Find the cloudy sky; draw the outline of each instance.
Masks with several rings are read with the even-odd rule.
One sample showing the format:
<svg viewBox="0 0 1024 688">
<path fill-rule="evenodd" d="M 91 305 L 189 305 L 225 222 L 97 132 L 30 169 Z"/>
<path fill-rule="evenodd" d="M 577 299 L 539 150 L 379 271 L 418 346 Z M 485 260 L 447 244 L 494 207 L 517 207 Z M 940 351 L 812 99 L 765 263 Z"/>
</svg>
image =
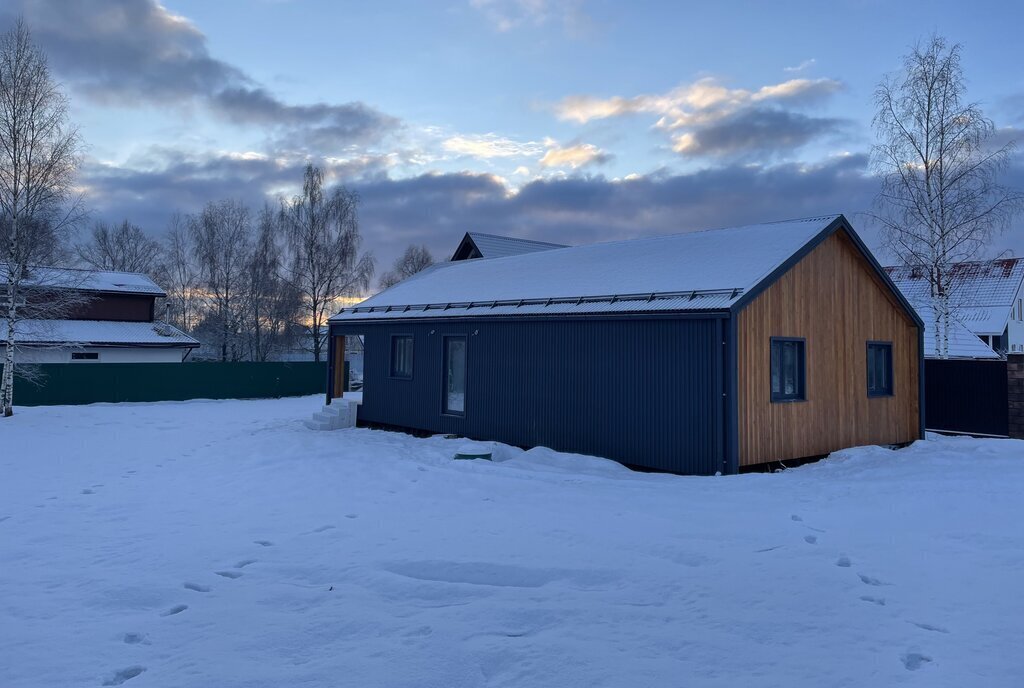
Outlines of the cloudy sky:
<svg viewBox="0 0 1024 688">
<path fill-rule="evenodd" d="M 360 192 L 363 236 L 383 269 L 410 243 L 425 243 L 438 257 L 447 256 L 467 229 L 566 243 L 581 243 L 836 212 L 854 215 L 869 207 L 877 184 L 868 177 L 873 91 L 883 74 L 897 69 L 909 45 L 935 31 L 963 44 L 971 96 L 1009 137 L 1024 127 L 1024 72 L 1016 46 L 1024 11 L 1020 3 L 865 0 L 697 3 L 596 0 L 466 0 L 347 2 L 323 0 L 3 0 L 0 23 L 23 14 L 73 101 L 73 115 L 88 146 L 81 180 L 96 219 L 128 219 L 160 234 L 173 211 L 192 212 L 209 200 L 234 196 L 255 204 L 294 192 L 307 159 L 328 168 L 331 178 Z M 1024 253 L 1023 219 L 996 247 Z M 1005 180 L 1024 186 L 1024 152 Z"/>
</svg>

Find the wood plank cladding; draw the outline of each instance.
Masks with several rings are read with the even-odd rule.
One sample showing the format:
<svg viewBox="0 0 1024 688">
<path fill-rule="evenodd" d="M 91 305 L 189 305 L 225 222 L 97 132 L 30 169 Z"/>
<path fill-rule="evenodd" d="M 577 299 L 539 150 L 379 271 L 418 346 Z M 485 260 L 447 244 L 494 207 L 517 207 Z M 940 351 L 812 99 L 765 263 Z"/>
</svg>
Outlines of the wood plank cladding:
<svg viewBox="0 0 1024 688">
<path fill-rule="evenodd" d="M 869 444 L 903 443 L 919 438 L 919 361 L 917 328 L 841 229 L 824 241 L 748 305 L 738 316 L 738 413 L 740 466 L 747 466 L 766 462 L 822 455 L 841 448 Z M 770 337 L 801 337 L 806 339 L 806 401 L 775 403 L 770 402 Z M 866 384 L 866 342 L 891 341 L 893 346 L 893 396 L 868 398 Z"/>
<path fill-rule="evenodd" d="M 341 398 L 343 395 L 345 382 L 344 371 L 346 348 L 346 340 L 344 336 L 335 336 L 333 339 L 333 376 L 331 394 L 331 398 Z"/>
</svg>

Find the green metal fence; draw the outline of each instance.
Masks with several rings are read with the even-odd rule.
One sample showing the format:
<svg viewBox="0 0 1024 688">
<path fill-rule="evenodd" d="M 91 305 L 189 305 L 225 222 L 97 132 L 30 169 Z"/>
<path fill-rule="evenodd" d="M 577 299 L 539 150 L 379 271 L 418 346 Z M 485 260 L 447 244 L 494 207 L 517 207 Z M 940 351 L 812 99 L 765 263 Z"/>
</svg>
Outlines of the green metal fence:
<svg viewBox="0 0 1024 688">
<path fill-rule="evenodd" d="M 197 362 L 193 363 L 137 363 L 40 364 L 32 367 L 44 375 L 38 384 L 16 377 L 14 406 L 71 405 L 104 402 L 141 402 L 198 399 L 274 398 L 326 393 L 327 362 L 265 362 Z"/>
</svg>

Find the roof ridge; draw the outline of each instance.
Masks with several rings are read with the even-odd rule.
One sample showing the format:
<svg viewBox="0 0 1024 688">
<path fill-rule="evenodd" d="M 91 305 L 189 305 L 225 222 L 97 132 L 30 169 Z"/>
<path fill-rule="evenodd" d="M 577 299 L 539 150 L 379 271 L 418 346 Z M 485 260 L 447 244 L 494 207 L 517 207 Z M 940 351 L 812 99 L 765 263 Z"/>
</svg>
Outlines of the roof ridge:
<svg viewBox="0 0 1024 688">
<path fill-rule="evenodd" d="M 471 236 L 480 236 L 500 239 L 512 241 L 519 241 L 562 248 L 569 248 L 573 246 L 562 244 L 557 244 L 557 243 L 511 236 L 494 234 L 476 231 L 466 232 Z"/>
</svg>

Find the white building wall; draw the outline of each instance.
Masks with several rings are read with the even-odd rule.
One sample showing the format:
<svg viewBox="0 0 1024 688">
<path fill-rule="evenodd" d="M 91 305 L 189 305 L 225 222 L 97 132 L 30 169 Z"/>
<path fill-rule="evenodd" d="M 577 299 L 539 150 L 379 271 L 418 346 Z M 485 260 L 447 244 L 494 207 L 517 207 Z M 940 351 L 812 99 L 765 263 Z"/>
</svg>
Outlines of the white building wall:
<svg viewBox="0 0 1024 688">
<path fill-rule="evenodd" d="M 1007 327 L 1007 345 L 1008 353 L 1024 353 L 1024 286 L 1022 286 L 1015 297 Z"/>
<path fill-rule="evenodd" d="M 86 347 L 71 349 L 20 347 L 19 352 L 19 360 L 24 363 L 72 363 L 86 365 L 93 363 L 180 363 L 187 349 L 179 348 L 115 347 Z M 97 360 L 72 360 L 71 353 L 97 353 Z"/>
</svg>

